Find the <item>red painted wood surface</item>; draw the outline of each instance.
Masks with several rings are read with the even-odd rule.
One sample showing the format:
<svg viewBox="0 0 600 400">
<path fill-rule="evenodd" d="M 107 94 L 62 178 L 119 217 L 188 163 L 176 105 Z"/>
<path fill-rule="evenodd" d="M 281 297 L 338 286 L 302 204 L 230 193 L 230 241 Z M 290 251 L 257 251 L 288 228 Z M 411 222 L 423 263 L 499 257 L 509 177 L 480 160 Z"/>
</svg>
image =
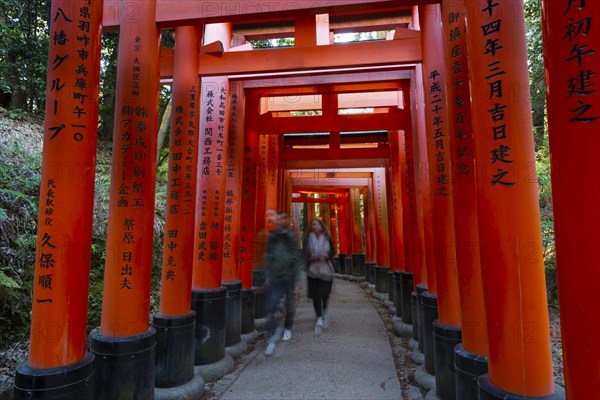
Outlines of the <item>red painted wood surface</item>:
<svg viewBox="0 0 600 400">
<path fill-rule="evenodd" d="M 550 395 L 554 390 L 543 257 L 533 136 L 529 96 L 527 58 L 523 1 L 498 1 L 492 4 L 485 0 L 480 0 L 472 7 L 467 7 L 469 70 L 471 82 L 473 125 L 473 133 L 477 165 L 480 250 L 488 334 L 488 361 L 490 382 L 502 390 L 524 396 L 539 397 Z"/>
<path fill-rule="evenodd" d="M 160 314 L 166 316 L 178 316 L 188 314 L 190 310 L 194 247 L 194 219 L 195 215 L 199 126 L 200 80 L 197 74 L 196 60 L 192 55 L 199 48 L 200 34 L 195 27 L 182 27 L 175 30 L 176 45 L 175 52 L 175 73 L 172 98 L 171 132 L 169 146 L 169 164 L 165 226 L 160 299 Z"/>
<path fill-rule="evenodd" d="M 31 368 L 53 368 L 72 364 L 82 359 L 85 354 L 91 244 L 98 107 L 98 95 L 100 68 L 100 27 L 102 1 L 92 1 L 89 9 L 87 1 L 57 1 L 52 2 L 50 26 L 51 41 L 49 46 L 43 152 L 35 265 L 28 364 Z M 80 39 L 85 35 L 88 41 Z"/>
<path fill-rule="evenodd" d="M 117 74 L 117 87 L 115 109 L 115 126 L 113 140 L 112 174 L 109 207 L 101 328 L 101 335 L 115 337 L 134 336 L 148 331 L 150 306 L 150 294 L 156 177 L 156 141 L 158 126 L 159 73 L 159 31 L 154 22 L 154 1 L 136 0 L 123 5 L 135 5 L 138 10 L 139 22 L 135 24 L 124 24 L 120 31 Z"/>
<path fill-rule="evenodd" d="M 600 398 L 600 303 L 597 296 L 600 291 L 600 254 L 597 247 L 600 242 L 600 160 L 597 153 L 600 148 L 600 41 L 600 1 L 554 1 L 542 0 L 549 133 L 552 175 L 552 187 L 556 249 L 556 257 L 564 363 L 565 388 L 568 399 Z"/>
</svg>

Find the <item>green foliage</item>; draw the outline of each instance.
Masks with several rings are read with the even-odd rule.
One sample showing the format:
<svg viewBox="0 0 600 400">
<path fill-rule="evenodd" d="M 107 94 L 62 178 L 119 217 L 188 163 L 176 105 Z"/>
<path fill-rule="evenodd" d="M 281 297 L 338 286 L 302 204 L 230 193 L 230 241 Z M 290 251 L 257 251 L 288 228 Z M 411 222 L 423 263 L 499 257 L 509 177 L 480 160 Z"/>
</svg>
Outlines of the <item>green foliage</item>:
<svg viewBox="0 0 600 400">
<path fill-rule="evenodd" d="M 540 149 L 547 140 L 546 136 L 545 117 L 546 106 L 545 95 L 545 77 L 543 53 L 542 24 L 541 26 L 541 0 L 525 0 L 525 7 L 526 33 L 527 39 L 528 61 L 533 125 L 536 150 Z"/>
<path fill-rule="evenodd" d="M 295 42 L 294 38 L 277 38 L 279 39 L 257 40 L 251 40 L 249 41 L 255 49 L 261 49 L 279 47 L 293 47 Z"/>
<path fill-rule="evenodd" d="M 552 206 L 552 192 L 550 174 L 550 159 L 547 130 L 545 80 L 541 15 L 541 0 L 525 0 L 525 13 L 531 100 L 533 126 L 536 154 L 536 167 L 538 175 L 540 213 L 541 219 L 543 254 L 546 273 L 548 300 L 551 306 L 558 306 L 558 294 L 556 274 L 556 265 L 554 235 L 554 226 Z"/>
<path fill-rule="evenodd" d="M 13 108 L 22 108 L 32 112 L 43 112 L 44 108 L 48 45 L 47 7 L 49 3 L 45 0 L 0 0 L 0 92 L 11 94 L 11 100 L 9 105 Z"/>
<path fill-rule="evenodd" d="M 99 139 L 108 140 L 112 139 L 113 130 L 114 110 L 116 86 L 118 48 L 119 37 L 117 32 L 103 33 L 102 39 L 101 60 L 100 82 L 99 105 Z"/>
<path fill-rule="evenodd" d="M 31 296 L 36 240 L 36 227 L 41 155 L 38 151 L 33 153 L 16 143 L 5 142 L 0 144 L 0 326 L 11 327 L 11 329 L 0 329 L 0 346 L 19 339 L 26 334 L 31 306 Z M 0 134 L 6 133 L 0 130 Z"/>
</svg>

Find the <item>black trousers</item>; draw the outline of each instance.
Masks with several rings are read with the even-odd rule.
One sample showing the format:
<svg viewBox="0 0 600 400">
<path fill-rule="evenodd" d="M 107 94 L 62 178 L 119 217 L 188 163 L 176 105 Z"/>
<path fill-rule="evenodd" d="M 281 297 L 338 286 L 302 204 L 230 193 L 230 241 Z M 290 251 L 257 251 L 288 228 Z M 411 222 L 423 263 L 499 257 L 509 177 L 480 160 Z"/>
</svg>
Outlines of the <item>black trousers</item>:
<svg viewBox="0 0 600 400">
<path fill-rule="evenodd" d="M 308 277 L 308 297 L 312 299 L 314 308 L 317 318 L 323 316 L 323 314 L 327 308 L 329 296 L 330 296 L 333 280 L 326 280 L 315 278 Z"/>
</svg>

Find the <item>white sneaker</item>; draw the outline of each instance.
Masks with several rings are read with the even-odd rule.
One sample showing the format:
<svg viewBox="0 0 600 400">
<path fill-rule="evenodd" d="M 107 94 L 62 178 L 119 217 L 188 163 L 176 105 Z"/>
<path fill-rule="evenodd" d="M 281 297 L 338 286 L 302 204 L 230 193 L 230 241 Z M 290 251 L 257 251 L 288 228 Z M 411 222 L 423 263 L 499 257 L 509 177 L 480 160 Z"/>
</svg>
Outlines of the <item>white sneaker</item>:
<svg viewBox="0 0 600 400">
<path fill-rule="evenodd" d="M 273 342 L 270 342 L 267 347 L 265 352 L 265 356 L 272 356 L 275 350 L 276 346 L 277 345 Z"/>
<path fill-rule="evenodd" d="M 285 329 L 283 333 L 282 340 L 283 341 L 287 341 L 291 340 L 292 336 L 292 334 L 291 330 L 287 329 Z"/>
<path fill-rule="evenodd" d="M 316 335 L 320 335 L 323 327 L 323 319 L 322 317 L 318 317 L 315 326 L 315 333 Z"/>
</svg>

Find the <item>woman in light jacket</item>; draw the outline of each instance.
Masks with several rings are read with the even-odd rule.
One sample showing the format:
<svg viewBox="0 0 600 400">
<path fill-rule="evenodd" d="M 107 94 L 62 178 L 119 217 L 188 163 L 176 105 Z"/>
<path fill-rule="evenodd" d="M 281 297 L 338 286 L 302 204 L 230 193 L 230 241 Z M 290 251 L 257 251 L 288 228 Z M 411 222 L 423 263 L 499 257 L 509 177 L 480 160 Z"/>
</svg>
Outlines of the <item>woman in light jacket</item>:
<svg viewBox="0 0 600 400">
<path fill-rule="evenodd" d="M 307 268 L 308 290 L 308 297 L 312 299 L 316 316 L 315 333 L 320 334 L 324 324 L 329 297 L 331 292 L 334 275 L 334 270 L 330 260 L 334 254 L 333 242 L 331 236 L 327 231 L 323 222 L 318 219 L 311 221 L 311 230 L 307 236 L 303 239 L 303 249 L 306 261 Z"/>
</svg>

